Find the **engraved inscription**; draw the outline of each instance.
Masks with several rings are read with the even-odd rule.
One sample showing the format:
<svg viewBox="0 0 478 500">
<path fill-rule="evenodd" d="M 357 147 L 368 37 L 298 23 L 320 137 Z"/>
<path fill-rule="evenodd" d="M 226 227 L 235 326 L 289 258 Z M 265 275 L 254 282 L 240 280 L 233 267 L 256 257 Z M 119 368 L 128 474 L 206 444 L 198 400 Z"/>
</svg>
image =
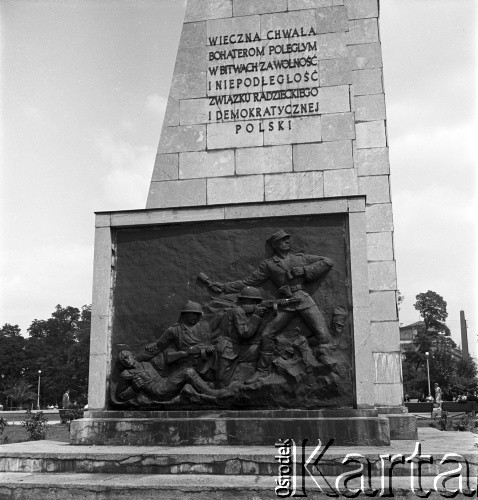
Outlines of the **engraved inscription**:
<svg viewBox="0 0 478 500">
<path fill-rule="evenodd" d="M 250 133 L 254 131 L 282 131 L 291 130 L 292 118 L 319 115 L 319 96 L 318 45 L 317 34 L 314 28 L 304 26 L 299 28 L 270 30 L 262 38 L 260 33 L 237 33 L 208 37 L 207 95 L 208 99 L 208 123 L 229 122 L 250 122 L 245 124 L 238 123 L 235 128 L 236 135 L 242 131 Z"/>
</svg>

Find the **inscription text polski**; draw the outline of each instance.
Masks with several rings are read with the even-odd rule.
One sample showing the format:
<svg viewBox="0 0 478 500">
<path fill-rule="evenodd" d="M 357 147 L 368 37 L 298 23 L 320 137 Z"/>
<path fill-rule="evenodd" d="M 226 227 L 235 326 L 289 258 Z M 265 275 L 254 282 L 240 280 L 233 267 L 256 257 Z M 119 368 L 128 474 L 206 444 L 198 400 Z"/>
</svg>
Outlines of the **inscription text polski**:
<svg viewBox="0 0 478 500">
<path fill-rule="evenodd" d="M 258 33 L 240 33 L 208 37 L 208 73 L 207 92 L 209 108 L 208 115 L 208 122 L 236 122 L 235 133 L 291 130 L 294 118 L 319 114 L 319 80 L 316 31 L 312 26 L 299 28 L 269 30 L 263 37 Z"/>
</svg>

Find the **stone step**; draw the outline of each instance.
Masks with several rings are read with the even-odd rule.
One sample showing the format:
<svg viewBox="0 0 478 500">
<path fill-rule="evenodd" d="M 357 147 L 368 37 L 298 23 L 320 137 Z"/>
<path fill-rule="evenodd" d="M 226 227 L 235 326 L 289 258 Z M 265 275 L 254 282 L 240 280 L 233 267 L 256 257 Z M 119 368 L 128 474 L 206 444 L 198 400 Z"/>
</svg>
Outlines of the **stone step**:
<svg viewBox="0 0 478 500">
<path fill-rule="evenodd" d="M 278 450 L 273 446 L 191 446 L 187 447 L 77 446 L 51 441 L 37 441 L 0 446 L 0 472 L 37 473 L 90 473 L 105 474 L 220 475 L 233 475 L 266 476 L 277 475 L 279 465 L 276 457 Z M 352 452 L 363 457 L 362 462 L 371 464 L 371 473 L 375 476 L 379 476 L 383 468 L 388 471 L 390 461 L 385 458 L 381 460 L 380 455 L 391 456 L 402 454 L 407 457 L 413 454 L 416 448 L 416 441 L 394 441 L 390 447 L 329 447 L 318 462 L 321 472 L 326 475 L 337 476 L 343 473 L 357 468 L 357 463 L 346 465 L 342 463 L 347 455 Z M 422 475 L 436 475 L 445 468 L 438 463 L 446 452 L 461 453 L 463 460 L 476 467 L 478 460 L 478 449 L 473 448 L 473 433 L 456 433 L 460 439 L 455 447 L 448 449 L 437 447 L 434 441 L 440 434 L 439 430 L 431 429 L 421 434 L 423 439 L 421 454 L 432 454 L 435 463 L 422 465 Z M 394 475 L 410 475 L 410 463 L 394 465 Z M 313 453 L 315 447 L 307 446 L 304 453 L 307 458 Z M 296 455 L 299 462 L 301 459 L 300 442 Z M 450 464 L 448 468 L 452 469 L 456 465 Z"/>
<path fill-rule="evenodd" d="M 0 476 L 0 500 L 7 500 L 114 500 L 158 500 L 177 500 L 179 496 L 184 500 L 277 500 L 275 479 L 270 476 L 254 476 L 233 475 L 226 477 L 219 475 L 198 475 L 194 476 L 176 475 L 160 475 L 70 474 L 66 473 L 54 474 L 5 473 Z M 382 490 L 381 478 L 373 478 L 371 487 L 378 490 L 378 497 L 385 496 L 400 498 L 417 498 L 416 492 L 411 491 L 410 478 L 394 477 L 389 488 L 389 482 L 385 482 Z M 307 479 L 302 490 L 302 484 L 298 481 L 299 493 L 304 493 L 310 498 L 319 498 L 318 494 L 322 491 L 320 498 L 327 498 L 322 492 L 331 491 L 328 485 L 336 486 L 337 477 L 316 477 Z M 424 477 L 421 483 L 423 490 L 433 490 L 429 498 L 443 498 L 445 491 L 434 491 L 434 477 Z M 453 480 L 446 484 L 447 491 L 451 492 L 458 487 L 458 481 Z M 360 488 L 359 480 L 351 480 L 347 486 L 349 492 L 356 487 Z M 344 496 L 343 480 L 338 483 L 340 492 L 337 496 Z M 468 486 L 476 489 L 476 480 Z M 362 491 L 358 498 L 367 497 Z M 465 498 L 459 494 L 456 498 Z"/>
</svg>

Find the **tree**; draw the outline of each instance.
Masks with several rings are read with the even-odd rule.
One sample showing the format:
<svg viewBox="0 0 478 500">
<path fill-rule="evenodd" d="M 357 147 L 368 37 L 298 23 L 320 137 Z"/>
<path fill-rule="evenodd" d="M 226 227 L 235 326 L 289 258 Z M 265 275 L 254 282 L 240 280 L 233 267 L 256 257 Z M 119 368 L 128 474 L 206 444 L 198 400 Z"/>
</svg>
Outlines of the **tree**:
<svg viewBox="0 0 478 500">
<path fill-rule="evenodd" d="M 476 365 L 471 356 L 467 356 L 462 358 L 458 363 L 457 368 L 457 372 L 458 382 L 461 387 L 457 387 L 458 390 L 467 391 L 472 391 L 477 390 L 478 386 L 478 370 Z"/>
<path fill-rule="evenodd" d="M 25 364 L 25 353 L 24 355 L 25 339 L 21 335 L 20 329 L 17 325 L 13 325 L 6 323 L 0 330 L 0 403 L 4 403 L 8 395 L 6 393 L 7 389 L 11 387 L 22 377 Z"/>
<path fill-rule="evenodd" d="M 403 365 L 403 375 L 405 388 L 406 392 L 414 394 L 418 396 L 423 393 L 428 394 L 427 351 L 429 354 L 428 359 L 431 385 L 437 382 L 444 392 L 449 392 L 453 391 L 457 381 L 457 363 L 451 352 L 451 348 L 456 346 L 452 339 L 441 334 L 436 334 L 435 332 L 427 333 L 423 327 L 418 333 L 415 339 L 415 345 L 416 349 L 407 352 Z"/>
<path fill-rule="evenodd" d="M 457 381 L 457 360 L 453 357 L 451 349 L 456 347 L 456 345 L 451 338 L 442 335 L 438 335 L 430 352 L 430 376 L 432 384 L 437 383 L 442 389 L 442 391 L 448 393 L 453 391 Z"/>
<path fill-rule="evenodd" d="M 434 331 L 438 333 L 443 331 L 446 335 L 450 335 L 450 331 L 444 322 L 448 316 L 447 309 L 447 303 L 440 295 L 433 291 L 430 290 L 425 293 L 421 293 L 416 296 L 417 302 L 413 305 L 420 313 L 423 319 L 426 332 Z"/>
<path fill-rule="evenodd" d="M 414 342 L 415 349 L 407 352 L 403 364 L 403 372 L 405 391 L 416 394 L 428 393 L 427 357 L 425 353 L 429 353 L 428 359 L 431 384 L 438 383 L 444 392 L 452 392 L 458 381 L 457 364 L 451 350 L 457 347 L 455 343 L 450 336 L 450 331 L 445 322 L 448 315 L 446 301 L 437 293 L 429 290 L 425 293 L 418 294 L 414 306 L 420 313 L 423 319 L 423 324 L 419 326 Z"/>
<path fill-rule="evenodd" d="M 13 325 L 6 323 L 0 330 L 0 338 L 6 337 L 11 338 L 20 338 L 21 336 L 21 331 L 18 325 Z"/>
<path fill-rule="evenodd" d="M 27 392 L 26 386 L 37 388 L 38 372 L 41 369 L 40 402 L 52 404 L 60 401 L 63 394 L 68 388 L 73 399 L 86 404 L 87 396 L 89 349 L 91 318 L 91 306 L 83 306 L 81 310 L 75 307 L 57 305 L 50 318 L 43 320 L 35 319 L 28 329 L 29 337 L 24 339 L 17 325 L 5 324 L 0 330 L 0 403 L 4 403 L 7 398 L 16 394 L 18 398 L 17 404 L 22 404 L 27 401 L 21 392 Z M 35 390 L 33 400 L 37 397 Z"/>
<path fill-rule="evenodd" d="M 31 385 L 22 379 L 17 382 L 8 392 L 9 397 L 15 406 L 22 408 L 26 402 L 34 401 L 36 399 L 37 395 L 33 390 Z"/>
<path fill-rule="evenodd" d="M 70 374 L 70 387 L 73 391 L 73 395 L 77 397 L 82 405 L 87 403 L 88 379 L 89 359 L 91 320 L 91 306 L 83 306 L 75 335 L 76 342 L 69 348 L 67 367 Z"/>
<path fill-rule="evenodd" d="M 77 308 L 69 306 L 64 308 L 58 304 L 48 320 L 34 320 L 28 330 L 29 334 L 25 348 L 25 378 L 30 384 L 34 384 L 38 376 L 38 370 L 42 370 L 41 401 L 45 404 L 53 404 L 59 402 L 63 393 L 69 388 L 74 399 L 85 399 L 87 390 L 88 365 L 89 349 L 90 307 L 85 305 L 81 311 Z"/>
</svg>

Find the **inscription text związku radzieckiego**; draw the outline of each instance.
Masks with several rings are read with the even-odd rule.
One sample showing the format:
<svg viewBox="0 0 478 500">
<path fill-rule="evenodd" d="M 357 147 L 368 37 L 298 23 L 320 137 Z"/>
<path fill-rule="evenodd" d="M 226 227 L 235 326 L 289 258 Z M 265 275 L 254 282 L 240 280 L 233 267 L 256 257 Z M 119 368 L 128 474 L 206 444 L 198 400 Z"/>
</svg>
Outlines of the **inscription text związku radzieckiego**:
<svg viewBox="0 0 478 500">
<path fill-rule="evenodd" d="M 236 134 L 244 130 L 248 132 L 270 130 L 291 130 L 292 118 L 319 114 L 319 77 L 317 52 L 318 48 L 317 33 L 313 27 L 299 27 L 301 28 L 269 30 L 263 38 L 259 33 L 240 33 L 208 37 L 208 69 L 207 93 L 209 104 L 208 119 L 209 123 L 228 122 L 250 122 L 236 124 Z"/>
</svg>

